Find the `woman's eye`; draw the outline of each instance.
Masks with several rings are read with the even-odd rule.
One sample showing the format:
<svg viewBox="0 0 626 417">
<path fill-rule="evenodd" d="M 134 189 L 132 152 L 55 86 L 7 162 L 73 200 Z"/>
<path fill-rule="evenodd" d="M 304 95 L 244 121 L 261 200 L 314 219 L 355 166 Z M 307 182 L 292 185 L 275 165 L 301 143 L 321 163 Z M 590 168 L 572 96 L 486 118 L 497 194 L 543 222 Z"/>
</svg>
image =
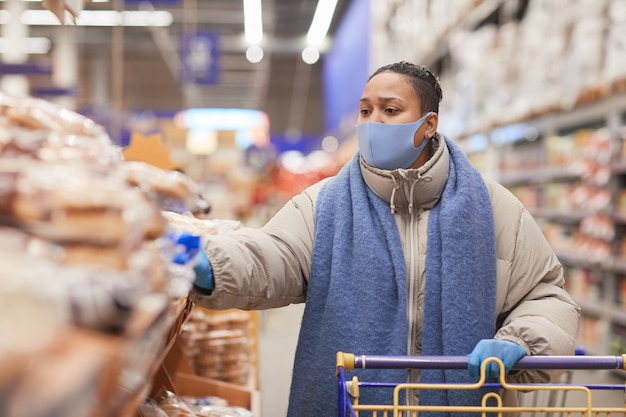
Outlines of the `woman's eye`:
<svg viewBox="0 0 626 417">
<path fill-rule="evenodd" d="M 396 112 L 398 110 L 394 108 L 386 108 L 385 111 L 385 113 L 392 114 Z"/>
<path fill-rule="evenodd" d="M 370 110 L 368 109 L 361 109 L 360 112 L 360 114 L 365 116 L 370 114 Z"/>
</svg>

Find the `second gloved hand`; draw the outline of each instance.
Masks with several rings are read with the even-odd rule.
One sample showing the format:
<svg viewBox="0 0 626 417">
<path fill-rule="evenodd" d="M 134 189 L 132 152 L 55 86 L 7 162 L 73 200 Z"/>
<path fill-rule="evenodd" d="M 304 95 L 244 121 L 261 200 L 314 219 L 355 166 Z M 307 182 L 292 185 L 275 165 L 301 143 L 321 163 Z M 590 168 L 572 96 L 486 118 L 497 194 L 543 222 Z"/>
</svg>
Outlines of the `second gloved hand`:
<svg viewBox="0 0 626 417">
<path fill-rule="evenodd" d="M 469 357 L 468 364 L 468 371 L 472 377 L 480 377 L 480 367 L 484 360 L 490 357 L 495 357 L 501 360 L 505 367 L 505 373 L 508 373 L 517 361 L 527 354 L 525 349 L 516 343 L 507 340 L 489 339 L 483 339 L 477 343 Z M 487 365 L 486 372 L 486 378 L 494 378 L 499 376 L 500 368 L 496 362 L 491 362 Z"/>
<path fill-rule="evenodd" d="M 214 288 L 214 283 L 213 270 L 210 262 L 206 254 L 203 250 L 199 250 L 196 256 L 196 262 L 194 266 L 195 277 L 194 286 L 201 292 L 205 294 L 210 294 Z"/>
</svg>

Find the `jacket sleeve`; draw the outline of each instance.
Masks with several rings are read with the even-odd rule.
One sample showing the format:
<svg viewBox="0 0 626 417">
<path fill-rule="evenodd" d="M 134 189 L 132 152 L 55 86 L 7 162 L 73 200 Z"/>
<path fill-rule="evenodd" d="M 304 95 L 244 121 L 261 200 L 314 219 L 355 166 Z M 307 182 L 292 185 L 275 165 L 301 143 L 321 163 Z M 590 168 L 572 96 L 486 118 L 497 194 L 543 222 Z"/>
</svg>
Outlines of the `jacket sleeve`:
<svg viewBox="0 0 626 417">
<path fill-rule="evenodd" d="M 573 300 L 564 288 L 565 281 L 562 266 L 531 214 L 516 201 L 521 208 L 512 212 L 519 213 L 518 221 L 510 225 L 513 232 L 512 239 L 505 239 L 510 245 L 511 255 L 508 274 L 509 280 L 505 283 L 499 280 L 499 286 L 504 284 L 507 288 L 499 288 L 498 292 L 505 291 L 504 302 L 499 311 L 497 332 L 495 338 L 513 341 L 525 348 L 528 355 L 572 355 L 580 316 L 580 308 Z M 562 371 L 536 371 L 513 372 L 509 374 L 511 382 L 547 382 L 555 379 Z"/>
<path fill-rule="evenodd" d="M 293 198 L 278 211 L 266 225 L 259 229 L 243 228 L 229 234 L 212 236 L 206 241 L 205 250 L 213 268 L 215 287 L 210 296 L 204 295 L 192 290 L 190 296 L 193 302 L 201 306 L 212 309 L 236 308 L 249 310 L 274 308 L 305 301 L 307 285 L 309 276 L 314 232 L 314 205 L 322 183 L 317 183 Z"/>
</svg>

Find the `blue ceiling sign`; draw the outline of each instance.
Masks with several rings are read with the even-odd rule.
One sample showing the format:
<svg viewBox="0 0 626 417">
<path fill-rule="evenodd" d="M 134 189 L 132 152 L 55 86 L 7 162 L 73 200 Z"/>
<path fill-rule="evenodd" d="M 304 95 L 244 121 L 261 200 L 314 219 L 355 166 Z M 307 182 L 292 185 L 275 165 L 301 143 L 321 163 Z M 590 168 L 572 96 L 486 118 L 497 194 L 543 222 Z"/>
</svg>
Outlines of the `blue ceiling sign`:
<svg viewBox="0 0 626 417">
<path fill-rule="evenodd" d="M 181 61 L 180 66 L 181 70 L 180 74 L 182 83 L 187 84 L 217 84 L 219 81 L 219 37 L 217 33 L 213 32 L 197 32 L 193 33 L 186 33 L 181 36 L 181 45 L 180 52 Z"/>
<path fill-rule="evenodd" d="M 52 74 L 52 66 L 48 64 L 27 63 L 17 64 L 10 64 L 4 63 L 0 65 L 0 75 L 16 75 L 48 75 Z"/>
</svg>

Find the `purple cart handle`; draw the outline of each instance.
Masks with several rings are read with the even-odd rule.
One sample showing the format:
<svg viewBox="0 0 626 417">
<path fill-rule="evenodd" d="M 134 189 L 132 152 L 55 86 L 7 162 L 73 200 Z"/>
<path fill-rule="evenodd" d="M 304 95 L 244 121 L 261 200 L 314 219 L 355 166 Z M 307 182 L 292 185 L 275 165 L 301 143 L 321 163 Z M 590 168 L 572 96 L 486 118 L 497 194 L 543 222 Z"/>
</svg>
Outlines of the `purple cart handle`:
<svg viewBox="0 0 626 417">
<path fill-rule="evenodd" d="M 403 368 L 424 369 L 467 369 L 469 356 L 394 356 L 372 355 L 355 355 L 347 353 L 338 352 L 338 366 L 342 366 L 348 370 L 358 368 L 377 369 L 399 369 Z M 512 369 L 551 369 L 555 370 L 594 369 L 619 369 L 624 370 L 625 356 L 527 356 L 522 358 L 514 365 Z"/>
</svg>

